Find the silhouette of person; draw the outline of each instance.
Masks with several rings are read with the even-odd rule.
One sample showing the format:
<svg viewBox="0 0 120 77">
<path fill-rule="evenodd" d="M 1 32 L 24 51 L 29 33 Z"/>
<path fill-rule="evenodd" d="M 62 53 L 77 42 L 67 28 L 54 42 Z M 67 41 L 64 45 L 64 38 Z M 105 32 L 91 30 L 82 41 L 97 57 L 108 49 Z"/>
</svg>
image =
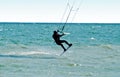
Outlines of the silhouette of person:
<svg viewBox="0 0 120 77">
<path fill-rule="evenodd" d="M 59 31 L 54 31 L 53 34 L 53 36 L 52 36 L 56 43 L 56 44 L 61 46 L 64 50 L 65 52 L 66 50 L 66 49 L 63 45 L 62 43 L 66 43 L 69 47 L 73 45 L 69 43 L 65 40 L 60 40 L 60 36 L 61 37 L 66 34 L 64 34 L 64 33 L 60 35 L 58 32 Z"/>
</svg>

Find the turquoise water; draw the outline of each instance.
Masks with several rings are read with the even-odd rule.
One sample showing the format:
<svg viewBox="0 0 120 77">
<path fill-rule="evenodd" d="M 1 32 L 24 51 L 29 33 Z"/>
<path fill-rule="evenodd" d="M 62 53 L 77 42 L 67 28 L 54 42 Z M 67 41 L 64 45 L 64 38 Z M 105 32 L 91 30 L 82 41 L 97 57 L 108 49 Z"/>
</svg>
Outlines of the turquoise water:
<svg viewBox="0 0 120 77">
<path fill-rule="evenodd" d="M 56 23 L 0 23 L 0 77 L 52 77 L 119 77 L 120 75 L 120 28 L 120 24 L 84 24 L 86 23 L 80 24 L 79 23 L 73 24 L 67 24 L 64 31 L 70 33 L 70 34 L 63 37 L 61 39 L 65 39 L 69 42 L 73 43 L 73 45 L 64 55 L 60 56 L 59 55 L 64 51 L 61 47 L 56 45 L 52 38 L 52 34 L 55 29 L 62 26 L 62 24 Z"/>
</svg>

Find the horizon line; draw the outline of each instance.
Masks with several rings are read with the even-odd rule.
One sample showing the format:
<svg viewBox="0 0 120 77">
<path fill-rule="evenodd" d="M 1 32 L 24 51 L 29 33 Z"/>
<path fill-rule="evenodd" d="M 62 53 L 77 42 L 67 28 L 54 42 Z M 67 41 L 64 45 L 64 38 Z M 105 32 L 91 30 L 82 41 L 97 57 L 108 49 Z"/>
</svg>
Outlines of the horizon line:
<svg viewBox="0 0 120 77">
<path fill-rule="evenodd" d="M 75 23 L 82 24 L 88 24 L 86 23 L 91 24 L 120 24 L 120 23 L 116 23 L 112 22 L 114 23 L 110 22 L 112 23 L 108 22 L 69 22 L 66 24 L 77 24 Z M 0 22 L 1 23 L 58 23 L 61 24 L 59 23 L 63 24 L 66 22 Z"/>
</svg>

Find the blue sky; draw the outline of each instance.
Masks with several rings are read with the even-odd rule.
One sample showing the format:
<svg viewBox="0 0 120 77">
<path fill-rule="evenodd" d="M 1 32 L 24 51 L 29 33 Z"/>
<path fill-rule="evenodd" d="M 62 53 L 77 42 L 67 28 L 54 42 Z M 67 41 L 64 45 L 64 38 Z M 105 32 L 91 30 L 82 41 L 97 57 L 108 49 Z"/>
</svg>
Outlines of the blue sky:
<svg viewBox="0 0 120 77">
<path fill-rule="evenodd" d="M 61 22 L 62 16 L 64 12 L 66 5 L 68 1 L 68 0 L 0 0 L 0 22 Z M 74 12 L 73 10 L 72 13 L 70 17 L 68 21 L 69 22 L 79 22 L 100 23 L 119 23 L 120 21 L 120 0 L 75 0 L 75 1 L 74 8 L 72 9 L 76 9 L 79 5 L 80 2 L 81 4 L 79 10 L 76 15 L 76 17 L 71 21 L 71 19 L 70 18 L 73 16 Z M 74 0 L 69 0 L 71 6 L 74 1 Z M 65 21 L 66 17 L 64 17 L 63 22 Z"/>
</svg>

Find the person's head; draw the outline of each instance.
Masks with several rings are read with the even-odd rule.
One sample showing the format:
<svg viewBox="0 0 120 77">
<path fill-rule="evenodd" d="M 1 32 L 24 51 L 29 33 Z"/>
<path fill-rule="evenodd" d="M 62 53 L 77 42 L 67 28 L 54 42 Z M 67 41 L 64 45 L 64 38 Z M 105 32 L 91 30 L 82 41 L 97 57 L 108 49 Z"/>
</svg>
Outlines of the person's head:
<svg viewBox="0 0 120 77">
<path fill-rule="evenodd" d="M 54 31 L 54 34 L 57 34 L 57 31 Z"/>
</svg>

